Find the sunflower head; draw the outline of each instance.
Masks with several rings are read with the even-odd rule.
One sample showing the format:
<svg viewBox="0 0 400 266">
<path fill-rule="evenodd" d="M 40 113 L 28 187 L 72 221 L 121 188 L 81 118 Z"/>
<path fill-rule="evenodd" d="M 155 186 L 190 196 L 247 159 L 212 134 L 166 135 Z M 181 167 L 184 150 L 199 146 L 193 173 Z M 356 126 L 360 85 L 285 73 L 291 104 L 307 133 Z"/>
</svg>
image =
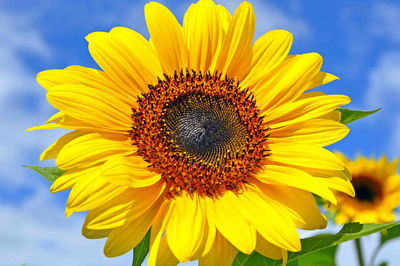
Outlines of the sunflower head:
<svg viewBox="0 0 400 266">
<path fill-rule="evenodd" d="M 398 162 L 396 158 L 390 163 L 384 155 L 377 160 L 373 158 L 368 159 L 364 157 L 360 156 L 355 160 L 351 161 L 341 154 L 340 154 L 352 175 L 351 183 L 353 184 L 355 192 L 355 197 L 350 197 L 342 193 L 337 192 L 338 206 L 330 206 L 329 210 L 333 211 L 336 215 L 336 222 L 340 224 L 349 222 L 372 223 L 381 223 L 393 221 L 395 217 L 393 210 L 400 205 L 400 176 L 396 174 Z"/>
<path fill-rule="evenodd" d="M 232 15 L 223 7 L 210 0 L 202 0 L 190 6 L 181 25 L 167 8 L 154 2 L 145 5 L 145 16 L 151 39 L 147 40 L 133 30 L 119 27 L 107 32 L 96 32 L 88 35 L 89 51 L 101 70 L 72 66 L 65 69 L 44 71 L 38 74 L 37 80 L 47 91 L 47 100 L 61 112 L 51 117 L 46 124 L 32 129 L 65 128 L 73 130 L 59 139 L 42 154 L 41 159 L 56 158 L 56 165 L 66 172 L 50 187 L 53 193 L 71 188 L 66 213 L 89 211 L 83 227 L 83 235 L 89 238 L 108 238 L 103 252 L 110 257 L 121 255 L 135 247 L 151 229 L 149 264 L 172 264 L 198 259 L 200 265 L 229 265 L 239 251 L 249 254 L 255 250 L 265 256 L 276 259 L 287 257 L 287 250 L 298 251 L 301 247 L 296 228 L 311 229 L 325 228 L 327 221 L 316 204 L 312 192 L 336 204 L 332 189 L 354 194 L 345 165 L 339 158 L 324 147 L 340 140 L 348 133 L 348 128 L 340 123 L 340 112 L 335 109 L 350 102 L 348 96 L 327 94 L 309 90 L 337 79 L 334 75 L 321 71 L 322 57 L 315 53 L 289 55 L 293 35 L 283 30 L 274 30 L 266 33 L 253 43 L 254 25 L 254 10 L 248 2 L 243 2 Z"/>
</svg>

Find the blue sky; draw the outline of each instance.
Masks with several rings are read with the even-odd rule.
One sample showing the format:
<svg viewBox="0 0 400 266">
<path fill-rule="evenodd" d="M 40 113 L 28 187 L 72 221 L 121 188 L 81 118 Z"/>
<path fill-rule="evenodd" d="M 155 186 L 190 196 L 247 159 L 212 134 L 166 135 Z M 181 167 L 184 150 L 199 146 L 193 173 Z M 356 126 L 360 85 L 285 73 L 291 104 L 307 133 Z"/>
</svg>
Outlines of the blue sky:
<svg viewBox="0 0 400 266">
<path fill-rule="evenodd" d="M 64 213 L 64 206 L 67 193 L 51 194 L 48 190 L 50 184 L 21 165 L 54 165 L 53 161 L 39 162 L 39 153 L 66 131 L 24 132 L 27 127 L 42 124 L 55 110 L 46 102 L 45 91 L 35 81 L 35 74 L 45 69 L 62 68 L 74 64 L 97 68 L 89 54 L 84 36 L 93 31 L 107 31 L 116 26 L 129 27 L 148 37 L 143 14 L 143 5 L 148 1 L 100 1 L 0 0 L 0 212 L 0 256 L 2 265 L 19 265 L 23 263 L 29 265 L 130 265 L 131 253 L 115 259 L 106 259 L 102 253 L 103 240 L 86 240 L 80 234 L 80 227 L 83 221 L 83 215 L 74 215 L 66 220 Z M 294 34 L 292 53 L 319 52 L 324 58 L 323 70 L 339 76 L 340 80 L 324 86 L 323 90 L 329 93 L 342 93 L 353 98 L 349 108 L 366 110 L 384 107 L 379 113 L 350 125 L 351 133 L 343 140 L 329 149 L 339 150 L 352 157 L 360 153 L 367 156 L 386 154 L 391 158 L 400 155 L 400 53 L 400 3 L 396 1 L 324 1 L 273 0 L 269 1 L 249 1 L 254 4 L 256 15 L 256 38 L 271 29 L 286 29 Z M 191 1 L 160 1 L 173 11 L 181 22 L 184 13 Z M 395 248 L 400 242 L 390 244 L 388 249 L 383 251 L 379 258 L 395 261 Z M 240 1 L 216 1 L 226 6 L 232 13 Z M 344 259 L 352 250 L 349 244 L 339 252 L 343 255 L 339 262 L 345 263 Z M 370 251 L 374 241 L 364 241 Z"/>
</svg>

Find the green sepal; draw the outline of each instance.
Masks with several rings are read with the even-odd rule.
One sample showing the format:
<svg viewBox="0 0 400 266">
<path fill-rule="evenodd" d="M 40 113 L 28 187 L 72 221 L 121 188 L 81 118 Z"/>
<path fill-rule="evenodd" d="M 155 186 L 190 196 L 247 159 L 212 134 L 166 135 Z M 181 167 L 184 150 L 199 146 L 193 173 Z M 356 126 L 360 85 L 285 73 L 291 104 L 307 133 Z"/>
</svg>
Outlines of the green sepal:
<svg viewBox="0 0 400 266">
<path fill-rule="evenodd" d="M 133 250 L 133 259 L 132 266 L 141 266 L 148 253 L 149 252 L 150 236 L 151 228 L 146 234 L 144 238 L 141 241 Z"/>
<path fill-rule="evenodd" d="M 32 166 L 23 166 L 30 169 L 31 169 L 35 171 L 44 177 L 49 181 L 53 183 L 53 182 L 63 174 L 66 172 L 56 167 L 50 167 Z"/>
<path fill-rule="evenodd" d="M 363 111 L 353 110 L 342 108 L 338 108 L 337 110 L 341 112 L 341 121 L 339 121 L 343 124 L 348 124 L 355 121 L 370 115 L 375 113 L 381 109 L 381 108 L 369 111 Z"/>
</svg>

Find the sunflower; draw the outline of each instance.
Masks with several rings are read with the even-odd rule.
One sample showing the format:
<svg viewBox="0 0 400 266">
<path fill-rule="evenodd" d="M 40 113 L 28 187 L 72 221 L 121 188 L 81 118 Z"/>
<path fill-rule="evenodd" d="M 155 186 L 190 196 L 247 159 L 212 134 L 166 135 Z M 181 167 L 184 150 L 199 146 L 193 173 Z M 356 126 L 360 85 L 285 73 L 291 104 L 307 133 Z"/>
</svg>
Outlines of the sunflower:
<svg viewBox="0 0 400 266">
<path fill-rule="evenodd" d="M 400 204 L 400 176 L 396 175 L 398 162 L 398 159 L 394 159 L 392 162 L 388 162 L 387 158 L 383 156 L 377 160 L 371 157 L 370 159 L 360 156 L 356 160 L 351 161 L 343 155 L 339 153 L 352 175 L 352 182 L 355 192 L 355 197 L 353 198 L 341 193 L 336 193 L 338 203 L 337 206 L 329 206 L 328 210 L 335 214 L 336 223 L 342 224 L 349 222 L 372 223 L 380 223 L 391 222 L 396 218 L 393 212 Z"/>
<path fill-rule="evenodd" d="M 288 55 L 293 36 L 285 30 L 274 30 L 266 33 L 253 43 L 254 25 L 254 10 L 248 2 L 243 2 L 232 15 L 223 7 L 208 0 L 201 0 L 188 8 L 181 26 L 171 12 L 161 4 L 152 2 L 145 5 L 145 17 L 150 35 L 149 41 L 134 31 L 123 27 L 114 28 L 109 32 L 95 32 L 88 35 L 89 52 L 102 70 L 73 66 L 58 70 L 47 70 L 38 74 L 37 80 L 46 89 L 48 102 L 59 110 L 46 124 L 31 129 L 67 128 L 73 130 L 59 139 L 40 156 L 42 160 L 56 158 L 56 165 L 66 172 L 51 185 L 52 192 L 71 189 L 65 214 L 88 211 L 82 232 L 86 238 L 107 238 L 103 253 L 110 258 L 131 251 L 151 229 L 148 264 L 173 264 L 199 259 L 200 265 L 230 265 L 239 251 L 249 254 L 255 250 L 265 256 L 275 259 L 286 258 L 288 251 L 300 251 L 301 245 L 296 228 L 311 229 L 324 228 L 328 222 L 315 203 L 313 193 L 336 203 L 332 189 L 354 194 L 344 163 L 334 154 L 323 148 L 343 138 L 349 129 L 340 123 L 340 113 L 335 109 L 350 102 L 347 96 L 326 94 L 309 90 L 338 78 L 320 70 L 323 58 L 317 53 Z"/>
</svg>

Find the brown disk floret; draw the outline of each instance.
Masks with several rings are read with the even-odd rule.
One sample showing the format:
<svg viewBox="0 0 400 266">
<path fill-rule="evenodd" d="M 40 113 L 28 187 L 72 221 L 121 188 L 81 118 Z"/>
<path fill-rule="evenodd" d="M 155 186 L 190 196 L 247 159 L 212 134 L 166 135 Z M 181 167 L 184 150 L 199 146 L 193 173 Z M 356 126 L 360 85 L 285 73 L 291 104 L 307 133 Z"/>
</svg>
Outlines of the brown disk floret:
<svg viewBox="0 0 400 266">
<path fill-rule="evenodd" d="M 132 108 L 132 128 L 130 135 L 134 145 L 138 146 L 138 154 L 144 158 L 151 166 L 152 170 L 160 173 L 167 184 L 169 197 L 174 197 L 185 191 L 203 196 L 216 197 L 221 195 L 227 190 L 238 192 L 243 184 L 249 182 L 257 171 L 263 164 L 264 158 L 269 154 L 266 146 L 267 128 L 262 127 L 262 121 L 253 96 L 247 89 L 241 89 L 235 81 L 227 78 L 221 79 L 221 75 L 217 73 L 212 75 L 186 71 L 171 77 L 165 75 L 163 80 L 159 79 L 158 84 L 154 86 L 149 85 L 149 92 L 137 98 L 138 108 Z"/>
</svg>

